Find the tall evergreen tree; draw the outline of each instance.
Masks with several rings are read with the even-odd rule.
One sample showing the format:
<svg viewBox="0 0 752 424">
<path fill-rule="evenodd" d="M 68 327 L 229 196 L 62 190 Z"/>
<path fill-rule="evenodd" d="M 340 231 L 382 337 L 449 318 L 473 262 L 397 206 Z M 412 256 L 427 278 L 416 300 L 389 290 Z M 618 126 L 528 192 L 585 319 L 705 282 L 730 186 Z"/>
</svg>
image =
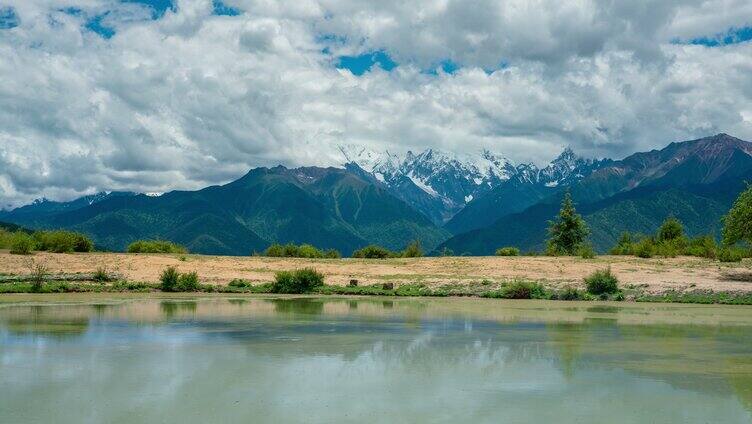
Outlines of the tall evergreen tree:
<svg viewBox="0 0 752 424">
<path fill-rule="evenodd" d="M 576 211 L 569 191 L 567 191 L 562 201 L 561 208 L 556 220 L 549 222 L 549 236 L 547 250 L 548 254 L 563 255 L 575 255 L 580 247 L 585 243 L 589 234 L 589 230 L 584 220 Z"/>
</svg>

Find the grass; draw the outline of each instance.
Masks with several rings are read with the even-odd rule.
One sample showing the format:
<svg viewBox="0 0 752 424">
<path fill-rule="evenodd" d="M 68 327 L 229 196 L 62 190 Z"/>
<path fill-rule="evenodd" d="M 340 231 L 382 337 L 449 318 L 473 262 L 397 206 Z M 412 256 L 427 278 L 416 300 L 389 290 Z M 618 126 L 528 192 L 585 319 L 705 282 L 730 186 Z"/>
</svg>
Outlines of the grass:
<svg viewBox="0 0 752 424">
<path fill-rule="evenodd" d="M 552 290 L 535 281 L 517 280 L 500 284 L 488 281 L 468 285 L 454 284 L 432 287 L 418 283 L 403 284 L 393 289 L 385 289 L 383 284 L 377 284 L 351 287 L 347 286 L 323 285 L 311 289 L 308 293 L 318 295 L 352 295 L 398 297 L 432 297 L 465 296 L 504 299 L 535 299 L 568 301 L 625 300 L 621 291 L 604 298 L 595 296 L 574 287 L 566 287 L 561 290 Z M 116 281 L 110 283 L 57 281 L 44 283 L 40 288 L 34 288 L 34 283 L 30 281 L 18 282 L 0 283 L 0 294 L 21 293 L 155 293 L 162 292 L 160 283 Z M 747 294 L 726 292 L 671 292 L 659 295 L 637 294 L 633 297 L 636 302 L 743 305 L 752 305 L 752 293 Z M 207 293 L 274 294 L 273 283 L 254 284 L 243 280 L 234 280 L 227 285 L 221 286 L 198 284 L 193 291 Z"/>
<path fill-rule="evenodd" d="M 752 305 L 752 294 L 744 294 L 724 292 L 701 292 L 685 292 L 683 293 L 673 292 L 657 295 L 642 295 L 635 298 L 635 302 L 675 303 L 710 304 L 741 305 Z"/>
</svg>

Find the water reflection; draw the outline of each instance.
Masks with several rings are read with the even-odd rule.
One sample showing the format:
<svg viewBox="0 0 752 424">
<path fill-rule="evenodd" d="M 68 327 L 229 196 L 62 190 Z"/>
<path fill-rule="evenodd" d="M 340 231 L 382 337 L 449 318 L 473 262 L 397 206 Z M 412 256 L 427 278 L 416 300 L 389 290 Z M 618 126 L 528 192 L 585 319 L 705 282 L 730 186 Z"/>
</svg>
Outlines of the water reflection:
<svg viewBox="0 0 752 424">
<path fill-rule="evenodd" d="M 179 316 L 183 317 L 190 316 L 195 316 L 197 308 L 197 301 L 189 301 L 183 300 L 179 301 L 171 300 L 161 301 L 159 305 L 165 319 L 169 320 Z"/>
<path fill-rule="evenodd" d="M 287 298 L 145 300 L 86 305 L 21 305 L 0 307 L 0 385 L 5 388 L 0 401 L 0 422 L 238 422 L 417 422 L 750 422 L 752 409 L 752 323 L 747 309 L 699 309 L 580 304 L 467 301 Z"/>
</svg>

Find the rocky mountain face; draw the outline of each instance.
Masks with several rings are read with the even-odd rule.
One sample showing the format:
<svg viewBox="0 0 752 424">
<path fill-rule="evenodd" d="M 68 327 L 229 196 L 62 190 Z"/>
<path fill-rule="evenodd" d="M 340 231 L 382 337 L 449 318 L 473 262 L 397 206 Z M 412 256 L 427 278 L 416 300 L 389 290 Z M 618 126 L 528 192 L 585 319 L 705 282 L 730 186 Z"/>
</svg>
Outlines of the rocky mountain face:
<svg viewBox="0 0 752 424">
<path fill-rule="evenodd" d="M 515 164 L 503 156 L 484 150 L 475 155 L 459 155 L 428 149 L 418 154 L 408 151 L 404 157 L 387 151 L 377 152 L 356 146 L 340 146 L 344 164 L 347 168 L 368 176 L 386 185 L 394 195 L 407 202 L 439 225 L 447 223 L 447 228 L 453 232 L 478 228 L 493 221 L 503 214 L 519 210 L 541 197 L 530 193 L 545 193 L 557 187 L 567 186 L 583 178 L 608 162 L 582 158 L 568 148 L 547 166 L 539 168 L 533 164 Z M 469 210 L 468 219 L 452 219 L 461 211 Z M 497 207 L 498 211 L 486 210 L 487 206 Z M 525 199 L 517 199 L 518 192 Z"/>
</svg>

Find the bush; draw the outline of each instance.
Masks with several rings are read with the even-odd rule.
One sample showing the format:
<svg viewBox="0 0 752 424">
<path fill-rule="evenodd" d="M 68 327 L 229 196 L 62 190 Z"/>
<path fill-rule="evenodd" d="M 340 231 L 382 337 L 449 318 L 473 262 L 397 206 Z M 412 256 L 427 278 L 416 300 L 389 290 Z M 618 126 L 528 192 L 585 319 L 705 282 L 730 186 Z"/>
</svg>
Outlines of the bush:
<svg viewBox="0 0 752 424">
<path fill-rule="evenodd" d="M 611 272 L 610 268 L 607 269 L 596 271 L 584 279 L 588 293 L 595 295 L 610 294 L 618 292 L 618 280 Z"/>
<path fill-rule="evenodd" d="M 11 254 L 17 254 L 26 255 L 31 253 L 34 249 L 36 244 L 32 236 L 21 231 L 14 233 L 11 240 L 10 251 Z"/>
<path fill-rule="evenodd" d="M 36 264 L 30 263 L 31 275 L 31 292 L 41 292 L 48 273 L 48 270 L 46 266 L 42 264 Z"/>
<path fill-rule="evenodd" d="M 652 258 L 655 253 L 655 246 L 653 240 L 650 238 L 646 238 L 634 245 L 633 252 L 637 256 L 643 258 Z"/>
<path fill-rule="evenodd" d="M 623 232 L 620 237 L 616 245 L 608 252 L 612 255 L 630 255 L 634 254 L 634 247 L 635 241 L 632 235 L 628 232 Z"/>
<path fill-rule="evenodd" d="M 183 254 L 188 253 L 186 248 L 178 244 L 164 240 L 138 240 L 128 245 L 127 250 L 128 253 L 174 253 Z"/>
<path fill-rule="evenodd" d="M 298 247 L 297 252 L 297 257 L 304 258 L 324 258 L 324 253 L 320 250 L 313 246 L 309 244 L 303 244 Z"/>
<path fill-rule="evenodd" d="M 284 245 L 276 243 L 271 245 L 264 251 L 263 255 L 269 257 L 287 257 L 310 258 L 329 258 L 334 259 L 342 257 L 337 250 L 331 249 L 324 251 L 309 244 L 303 244 L 299 246 L 289 243 Z"/>
<path fill-rule="evenodd" d="M 669 257 L 673 258 L 680 254 L 683 249 L 684 245 L 683 241 L 680 237 L 679 239 L 667 240 L 660 241 L 654 245 L 654 254 L 658 256 Z"/>
<path fill-rule="evenodd" d="M 513 247 L 503 247 L 496 250 L 495 253 L 496 256 L 519 256 L 520 252 L 519 248 Z"/>
<path fill-rule="evenodd" d="M 93 281 L 101 283 L 111 281 L 111 278 L 107 271 L 105 267 L 100 266 L 97 269 L 94 273 L 92 279 Z"/>
<path fill-rule="evenodd" d="M 284 257 L 285 250 L 283 245 L 274 243 L 276 244 L 271 245 L 264 251 L 263 256 L 272 257 Z"/>
<path fill-rule="evenodd" d="M 673 217 L 668 217 L 662 224 L 658 231 L 657 236 L 657 241 L 659 242 L 672 241 L 680 239 L 684 237 L 684 232 L 682 223 L 677 219 Z"/>
<path fill-rule="evenodd" d="M 555 294 L 555 298 L 559 300 L 572 301 L 581 300 L 585 300 L 586 298 L 585 294 L 580 290 L 574 287 L 568 286 L 561 291 Z"/>
<path fill-rule="evenodd" d="M 178 278 L 177 289 L 180 291 L 197 291 L 199 288 L 199 282 L 197 273 L 194 270 L 193 272 L 181 274 Z"/>
<path fill-rule="evenodd" d="M 177 291 L 178 287 L 179 278 L 179 274 L 175 267 L 170 266 L 165 269 L 160 276 L 161 288 L 162 291 L 169 292 Z"/>
<path fill-rule="evenodd" d="M 399 255 L 383 247 L 375 245 L 370 245 L 363 248 L 357 250 L 353 252 L 352 257 L 357 258 L 382 259 L 398 257 Z"/>
<path fill-rule="evenodd" d="M 543 299 L 547 298 L 545 289 L 542 284 L 532 281 L 516 280 L 501 287 L 501 297 L 508 299 Z"/>
<path fill-rule="evenodd" d="M 415 240 L 407 245 L 402 253 L 402 257 L 409 258 L 415 258 L 423 256 L 423 251 L 419 240 Z"/>
<path fill-rule="evenodd" d="M 341 256 L 340 252 L 334 249 L 327 249 L 324 255 L 326 257 L 324 258 L 333 259 L 337 259 L 341 258 Z"/>
<path fill-rule="evenodd" d="M 583 244 L 578 248 L 578 252 L 577 253 L 581 258 L 586 259 L 592 259 L 596 257 L 596 253 L 592 246 L 589 244 Z"/>
<path fill-rule="evenodd" d="M 718 248 L 714 238 L 710 235 L 700 236 L 689 241 L 685 249 L 684 253 L 691 256 L 702 257 L 712 259 L 716 258 Z"/>
<path fill-rule="evenodd" d="M 230 287 L 242 289 L 243 288 L 251 288 L 252 286 L 253 285 L 249 282 L 241 279 L 234 279 L 228 283 L 229 288 Z"/>
<path fill-rule="evenodd" d="M 39 231 L 32 233 L 39 250 L 57 253 L 84 252 L 89 252 L 93 250 L 93 244 L 89 238 L 83 234 L 70 231 L 58 230 L 54 231 Z"/>
<path fill-rule="evenodd" d="M 740 262 L 744 256 L 744 252 L 740 248 L 736 247 L 723 247 L 718 254 L 718 258 L 720 262 L 730 263 L 733 262 Z"/>
<path fill-rule="evenodd" d="M 277 293 L 296 294 L 307 293 L 324 284 L 324 275 L 310 268 L 304 268 L 293 271 L 284 271 L 278 272 L 275 276 L 275 280 L 272 285 L 272 292 Z"/>
</svg>

